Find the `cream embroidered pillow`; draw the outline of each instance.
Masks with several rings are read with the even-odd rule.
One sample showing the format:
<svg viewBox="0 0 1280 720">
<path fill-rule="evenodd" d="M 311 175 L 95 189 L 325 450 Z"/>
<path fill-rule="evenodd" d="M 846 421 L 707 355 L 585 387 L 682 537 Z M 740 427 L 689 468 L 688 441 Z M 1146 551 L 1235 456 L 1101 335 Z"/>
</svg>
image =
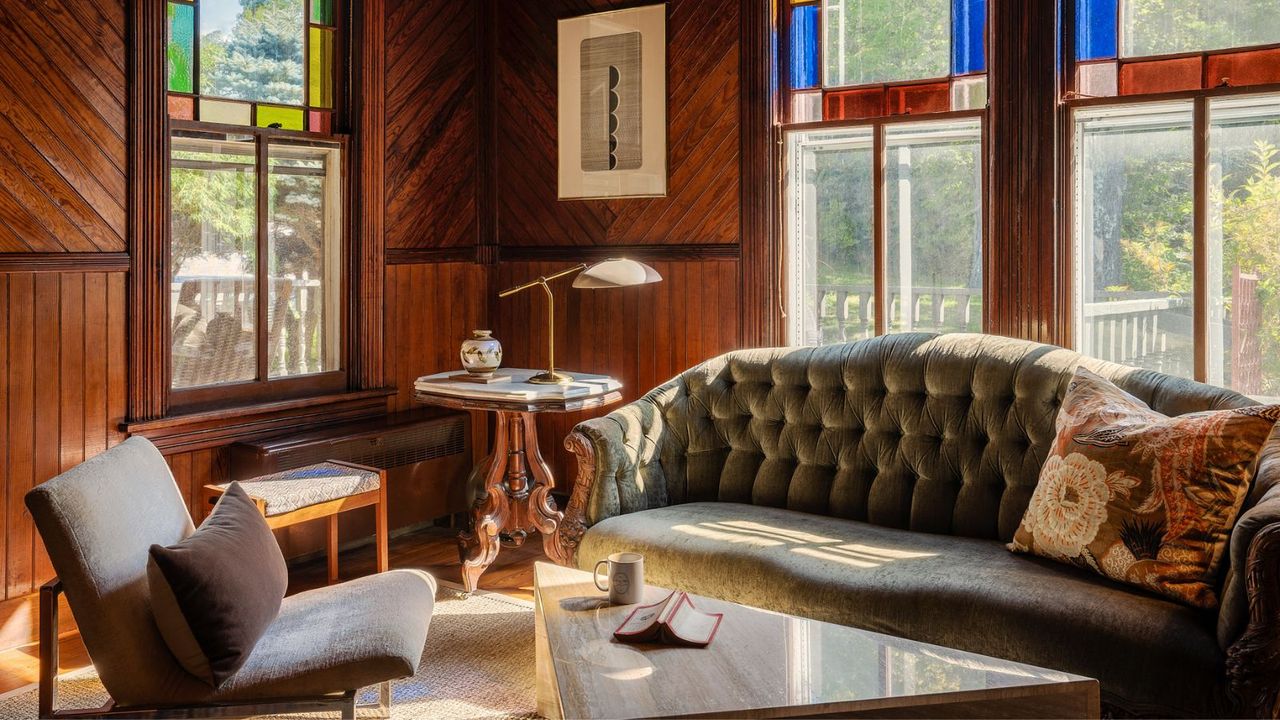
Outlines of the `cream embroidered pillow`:
<svg viewBox="0 0 1280 720">
<path fill-rule="evenodd" d="M 1248 490 L 1251 466 L 1280 414 L 1280 404 L 1166 417 L 1103 378 L 1080 367 L 1069 386 L 1057 419 L 1057 434 L 1024 517 L 1009 547 L 1016 552 L 1027 552 L 1080 566 L 1119 581 L 1135 585 L 1197 607 L 1217 607 L 1216 576 L 1233 525 Z"/>
</svg>

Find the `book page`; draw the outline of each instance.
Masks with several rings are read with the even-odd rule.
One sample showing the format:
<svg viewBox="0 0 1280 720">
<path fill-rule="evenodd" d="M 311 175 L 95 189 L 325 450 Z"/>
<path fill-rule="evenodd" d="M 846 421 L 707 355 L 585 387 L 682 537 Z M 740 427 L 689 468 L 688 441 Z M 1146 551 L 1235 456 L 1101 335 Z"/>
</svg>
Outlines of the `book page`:
<svg viewBox="0 0 1280 720">
<path fill-rule="evenodd" d="M 688 600 L 686 595 L 682 602 L 666 623 L 669 630 L 683 640 L 702 645 L 709 643 L 718 624 L 722 618 L 722 614 L 710 614 L 697 610 Z"/>
<path fill-rule="evenodd" d="M 642 606 L 636 609 L 615 632 L 615 634 L 631 635 L 643 633 L 653 628 L 677 594 L 673 592 L 661 601 L 652 605 Z"/>
</svg>

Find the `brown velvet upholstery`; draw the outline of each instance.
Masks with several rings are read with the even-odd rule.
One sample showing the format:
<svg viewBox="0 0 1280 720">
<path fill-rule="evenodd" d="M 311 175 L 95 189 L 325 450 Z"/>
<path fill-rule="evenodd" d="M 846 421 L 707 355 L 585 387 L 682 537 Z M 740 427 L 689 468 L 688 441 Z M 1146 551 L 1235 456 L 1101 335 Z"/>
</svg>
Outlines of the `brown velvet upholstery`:
<svg viewBox="0 0 1280 720">
<path fill-rule="evenodd" d="M 872 532 L 871 526 L 989 541 L 991 562 L 999 562 L 1006 582 L 971 588 L 974 595 L 958 595 L 976 607 L 1023 608 L 1018 620 L 1045 631 L 1054 622 L 1052 614 L 1027 612 L 1025 585 L 1048 572 L 1040 561 L 1010 556 L 996 543 L 1010 540 L 1027 506 L 1049 446 L 1060 401 L 1076 367 L 1082 365 L 1111 380 L 1165 415 L 1250 405 L 1253 401 L 1233 391 L 1087 358 L 1063 348 L 994 336 L 903 334 L 820 348 L 736 351 L 698 365 L 619 410 L 576 426 L 593 449 L 595 481 L 585 505 L 586 532 L 577 561 L 592 565 L 600 553 L 648 543 L 649 553 L 677 537 L 663 532 L 646 540 L 659 518 L 643 512 L 688 503 L 736 503 L 797 511 L 846 520 L 845 535 Z M 1090 586 L 1109 588 L 1111 603 L 1131 599 L 1195 633 L 1161 633 L 1150 639 L 1148 657 L 1159 658 L 1164 640 L 1206 654 L 1196 672 L 1215 672 L 1197 688 L 1221 687 L 1222 650 L 1241 632 L 1245 611 L 1236 571 L 1222 590 L 1227 606 L 1220 629 L 1217 617 L 1192 617 L 1180 606 L 1089 577 Z M 1021 660 L 1098 676 L 1105 696 L 1129 705 L 1201 714 L 1220 705 L 1220 692 L 1205 704 L 1169 703 L 1163 688 L 1186 670 L 1145 673 L 1146 680 L 1121 675 L 1063 647 L 1031 644 Z M 785 558 L 756 563 L 744 544 L 722 543 L 713 555 L 748 561 L 724 583 L 787 583 L 795 581 L 800 561 Z M 874 609 L 894 604 L 866 606 L 838 621 L 927 639 L 937 630 L 937 612 L 900 615 L 891 624 Z M 657 577 L 712 595 L 733 596 L 737 587 L 704 581 L 707 561 L 679 562 L 675 551 L 659 554 Z M 947 644 L 983 651 L 984 623 L 948 627 Z M 798 606 L 793 595 L 767 607 L 806 615 L 830 609 Z M 857 595 L 843 579 L 829 602 L 853 603 Z M 1013 654 L 1014 642 L 989 649 L 994 654 Z M 1081 593 L 1080 613 L 1098 600 Z M 1112 652 L 1123 651 L 1124 638 L 1116 635 Z M 722 505 L 728 520 L 740 506 Z M 1104 643 L 1109 631 L 1100 630 L 1092 636 Z M 977 600 L 983 592 L 999 596 Z"/>
</svg>

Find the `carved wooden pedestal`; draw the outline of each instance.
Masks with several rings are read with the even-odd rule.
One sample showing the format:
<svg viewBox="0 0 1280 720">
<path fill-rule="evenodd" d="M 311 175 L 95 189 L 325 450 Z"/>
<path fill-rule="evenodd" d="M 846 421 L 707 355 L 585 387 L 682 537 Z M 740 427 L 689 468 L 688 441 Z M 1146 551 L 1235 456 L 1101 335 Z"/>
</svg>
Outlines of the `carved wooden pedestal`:
<svg viewBox="0 0 1280 720">
<path fill-rule="evenodd" d="M 557 531 L 563 517 L 551 495 L 556 483 L 537 445 L 536 414 L 544 412 L 572 412 L 610 405 L 621 400 L 620 384 L 611 378 L 589 375 L 576 375 L 591 391 L 565 398 L 563 388 L 519 382 L 538 371 L 503 368 L 502 373 L 513 375 L 514 382 L 498 387 L 448 381 L 447 374 L 428 377 L 434 382 L 419 383 L 415 397 L 419 402 L 464 410 L 494 412 L 496 420 L 492 451 L 473 472 L 472 478 L 483 478 L 483 490 L 472 509 L 471 528 L 458 536 L 464 588 L 469 592 L 477 588 L 480 577 L 497 558 L 501 545 L 521 546 L 532 532 L 542 532 L 544 552 L 553 561 L 564 564 L 571 559 Z M 526 387 L 528 397 L 517 399 L 498 397 L 498 392 Z"/>
</svg>

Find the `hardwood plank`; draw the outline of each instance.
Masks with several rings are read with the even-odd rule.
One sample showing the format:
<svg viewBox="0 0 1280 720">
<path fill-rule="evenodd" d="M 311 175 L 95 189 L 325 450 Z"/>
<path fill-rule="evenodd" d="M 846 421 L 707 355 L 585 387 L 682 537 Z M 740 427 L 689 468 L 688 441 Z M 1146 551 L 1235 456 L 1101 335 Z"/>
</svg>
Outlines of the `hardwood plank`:
<svg viewBox="0 0 1280 720">
<path fill-rule="evenodd" d="M 84 274 L 72 274 L 63 279 L 61 288 L 60 311 L 61 340 L 60 345 L 61 379 L 60 398 L 61 433 L 59 437 L 60 455 L 60 468 L 63 472 L 84 461 L 84 369 L 87 350 L 85 346 L 85 314 Z"/>
<path fill-rule="evenodd" d="M 107 448 L 108 419 L 107 414 L 107 323 L 109 314 L 107 300 L 107 276 L 100 273 L 84 274 L 84 346 L 88 351 L 83 365 L 84 423 L 84 455 L 87 459 Z"/>
<path fill-rule="evenodd" d="M 113 446 L 124 440 L 127 435 L 119 428 L 125 418 L 127 410 L 127 362 L 126 347 L 127 309 L 125 303 L 125 273 L 115 272 L 108 275 L 106 306 L 108 310 L 107 329 L 107 446 Z"/>
<path fill-rule="evenodd" d="M 34 274 L 11 275 L 9 288 L 8 407 L 8 478 L 5 507 L 6 525 L 6 597 L 32 591 L 33 586 L 32 526 L 22 504 L 22 496 L 33 486 L 35 433 L 34 426 L 35 342 L 35 299 Z"/>
<path fill-rule="evenodd" d="M 12 444 L 8 414 L 10 385 L 6 372 L 0 372 L 0 488 L 8 488 L 10 480 L 10 469 L 8 459 L 8 449 Z M 10 298 L 11 274 L 0 274 L 0 358 L 7 368 L 11 366 L 9 356 L 13 346 L 9 325 L 9 317 L 12 304 Z M 8 540 L 7 514 L 0 511 L 0 577 L 4 574 L 7 561 L 9 538 Z M 0 492 L 0 503 L 7 502 L 7 492 Z"/>
<path fill-rule="evenodd" d="M 35 278 L 35 332 L 34 349 L 36 358 L 34 383 L 35 399 L 35 451 L 34 484 L 42 483 L 61 472 L 59 444 L 50 440 L 60 436 L 60 346 L 60 300 L 61 286 L 64 276 L 60 274 L 37 274 Z M 51 564 L 38 533 L 31 530 L 30 536 L 34 561 L 33 589 L 38 587 L 54 575 Z M 29 523 L 29 518 L 24 511 L 24 520 Z"/>
</svg>

